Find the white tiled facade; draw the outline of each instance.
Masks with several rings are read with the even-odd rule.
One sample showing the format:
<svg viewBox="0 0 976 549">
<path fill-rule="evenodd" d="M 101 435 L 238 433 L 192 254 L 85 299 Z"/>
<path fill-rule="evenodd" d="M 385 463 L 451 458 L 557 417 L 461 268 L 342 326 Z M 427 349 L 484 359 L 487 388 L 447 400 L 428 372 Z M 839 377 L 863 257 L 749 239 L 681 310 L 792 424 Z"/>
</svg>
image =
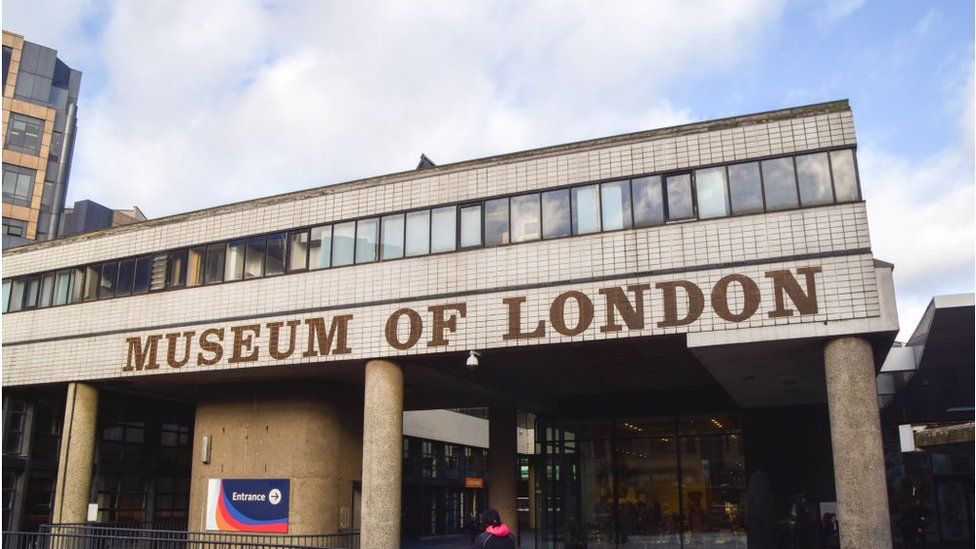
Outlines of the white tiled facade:
<svg viewBox="0 0 976 549">
<path fill-rule="evenodd" d="M 693 222 L 496 247 L 185 289 L 3 315 L 4 386 L 153 375 L 279 365 L 609 338 L 758 329 L 797 325 L 822 326 L 884 316 L 863 202 Z M 564 185 L 856 144 L 850 109 L 832 104 L 827 108 L 786 111 L 541 150 L 403 174 L 217 208 L 27 248 L 4 256 L 4 277 L 327 222 Z M 266 327 L 256 339 L 259 361 L 230 364 L 231 327 L 272 322 L 352 314 L 348 332 L 350 353 L 303 359 L 305 326 L 298 331 L 298 350 L 287 360 L 270 360 Z M 126 372 L 127 338 L 194 331 L 194 340 L 207 328 L 224 328 L 224 358 L 215 366 L 197 366 L 193 360 L 178 371 L 166 365 L 166 337 L 158 345 L 159 369 Z M 594 303 L 594 321 L 587 330 L 574 337 L 558 335 L 550 326 L 544 338 L 505 341 L 509 312 L 502 299 L 525 296 L 523 329 L 530 330 L 537 320 L 547 320 L 552 299 L 569 289 L 584 292 Z M 802 267 L 817 267 L 817 314 L 770 318 L 774 292 L 767 271 L 790 270 L 803 287 Z M 719 319 L 710 306 L 710 291 L 717 279 L 733 273 L 746 275 L 757 283 L 763 297 L 757 314 L 739 323 Z M 647 283 L 645 329 L 601 333 L 607 313 L 599 288 Z M 659 328 L 663 296 L 654 283 L 689 279 L 704 291 L 705 308 L 700 318 L 685 327 Z M 405 306 L 415 309 L 424 320 L 424 334 L 413 348 L 401 351 L 388 345 L 383 330 L 391 313 Z M 432 324 L 428 306 L 464 302 L 468 311 L 443 347 L 427 347 Z M 741 292 L 732 291 L 729 304 L 741 305 Z"/>
</svg>

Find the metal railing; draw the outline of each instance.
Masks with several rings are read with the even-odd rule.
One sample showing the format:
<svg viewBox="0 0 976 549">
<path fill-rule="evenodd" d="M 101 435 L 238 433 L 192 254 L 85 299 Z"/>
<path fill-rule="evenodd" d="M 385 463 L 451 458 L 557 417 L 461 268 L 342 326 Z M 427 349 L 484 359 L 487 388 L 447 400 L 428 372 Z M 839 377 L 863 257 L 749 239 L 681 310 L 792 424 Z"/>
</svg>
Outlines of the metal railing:
<svg viewBox="0 0 976 549">
<path fill-rule="evenodd" d="M 124 528 L 94 524 L 43 525 L 39 532 L 3 532 L 3 549 L 210 549 L 268 547 L 287 549 L 359 549 L 359 534 L 282 535 L 223 532 L 198 532 L 136 528 Z"/>
</svg>

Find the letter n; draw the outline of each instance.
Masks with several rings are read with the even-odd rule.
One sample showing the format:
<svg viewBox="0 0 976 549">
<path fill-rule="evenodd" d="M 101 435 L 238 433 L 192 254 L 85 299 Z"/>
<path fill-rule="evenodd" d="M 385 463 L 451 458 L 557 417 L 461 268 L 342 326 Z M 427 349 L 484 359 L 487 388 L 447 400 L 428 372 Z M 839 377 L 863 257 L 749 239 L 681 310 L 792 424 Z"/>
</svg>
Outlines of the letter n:
<svg viewBox="0 0 976 549">
<path fill-rule="evenodd" d="M 805 276 L 806 290 L 805 294 L 797 280 L 789 270 L 772 271 L 765 273 L 765 278 L 772 278 L 775 301 L 775 309 L 767 314 L 771 318 L 785 317 L 794 315 L 793 309 L 786 308 L 784 294 L 788 296 L 800 314 L 816 314 L 818 309 L 815 278 L 815 274 L 822 271 L 821 266 L 797 268 L 797 273 Z"/>
</svg>

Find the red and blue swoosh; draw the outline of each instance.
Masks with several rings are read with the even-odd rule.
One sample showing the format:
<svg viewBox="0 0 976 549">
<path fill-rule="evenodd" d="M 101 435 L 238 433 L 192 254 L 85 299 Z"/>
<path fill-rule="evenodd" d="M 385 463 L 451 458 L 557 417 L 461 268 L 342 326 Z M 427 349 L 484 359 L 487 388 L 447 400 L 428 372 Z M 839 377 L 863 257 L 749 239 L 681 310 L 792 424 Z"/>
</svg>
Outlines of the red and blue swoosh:
<svg viewBox="0 0 976 549">
<path fill-rule="evenodd" d="M 215 517 L 219 531 L 278 533 L 288 533 L 288 522 L 287 517 L 279 519 L 265 520 L 254 519 L 245 515 L 233 505 L 224 489 L 223 481 L 220 481 L 219 495 Z"/>
</svg>

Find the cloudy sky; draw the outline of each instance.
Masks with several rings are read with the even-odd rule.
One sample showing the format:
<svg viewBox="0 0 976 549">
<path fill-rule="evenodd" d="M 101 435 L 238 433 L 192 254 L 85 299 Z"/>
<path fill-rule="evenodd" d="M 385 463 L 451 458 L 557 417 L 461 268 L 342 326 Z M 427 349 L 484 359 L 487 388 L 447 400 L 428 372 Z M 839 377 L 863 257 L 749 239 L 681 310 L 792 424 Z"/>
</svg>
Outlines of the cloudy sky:
<svg viewBox="0 0 976 549">
<path fill-rule="evenodd" d="M 469 2 L 207 0 L 199 1 L 3 0 L 2 27 L 59 50 L 59 57 L 83 72 L 77 144 L 68 201 L 89 198 L 113 207 L 139 206 L 151 217 L 412 168 L 422 152 L 442 163 L 601 136 L 843 98 L 851 99 L 859 138 L 859 162 L 876 257 L 893 262 L 904 339 L 933 295 L 974 290 L 974 17 L 972 1 L 795 0 L 634 2 L 513 1 Z"/>
</svg>

